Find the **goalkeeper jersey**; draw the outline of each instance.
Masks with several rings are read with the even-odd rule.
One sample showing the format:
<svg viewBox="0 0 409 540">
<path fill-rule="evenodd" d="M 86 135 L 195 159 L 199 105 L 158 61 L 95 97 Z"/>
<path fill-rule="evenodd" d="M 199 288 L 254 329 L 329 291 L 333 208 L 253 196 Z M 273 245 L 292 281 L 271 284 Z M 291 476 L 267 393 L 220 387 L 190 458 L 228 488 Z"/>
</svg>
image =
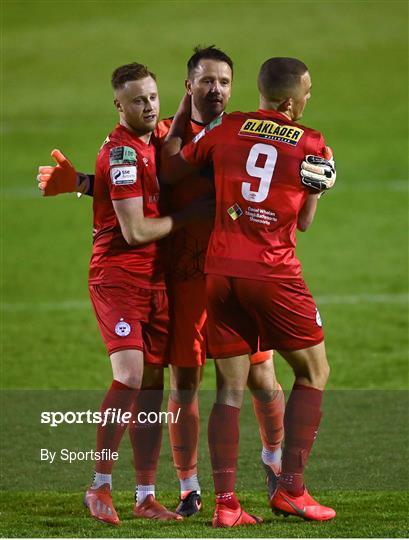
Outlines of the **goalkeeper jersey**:
<svg viewBox="0 0 409 540">
<path fill-rule="evenodd" d="M 321 133 L 291 121 L 284 115 L 275 111 L 259 110 L 247 113 L 235 112 L 218 118 L 196 136 L 194 140 L 182 149 L 181 155 L 189 163 L 202 166 L 213 162 L 216 193 L 216 214 L 214 230 L 211 235 L 204 272 L 229 276 L 265 280 L 300 277 L 301 267 L 295 255 L 297 216 L 309 193 L 300 180 L 300 166 L 306 154 L 324 155 L 325 143 Z"/>
</svg>

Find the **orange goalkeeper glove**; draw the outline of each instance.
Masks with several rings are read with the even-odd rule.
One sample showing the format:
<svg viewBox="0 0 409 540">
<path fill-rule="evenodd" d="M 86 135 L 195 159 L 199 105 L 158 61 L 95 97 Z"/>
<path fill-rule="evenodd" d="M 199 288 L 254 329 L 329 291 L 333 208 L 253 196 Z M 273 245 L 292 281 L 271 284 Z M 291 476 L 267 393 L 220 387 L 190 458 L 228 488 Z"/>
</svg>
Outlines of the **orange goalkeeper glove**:
<svg viewBox="0 0 409 540">
<path fill-rule="evenodd" d="M 60 150 L 55 149 L 51 152 L 51 156 L 57 164 L 56 166 L 40 166 L 37 178 L 39 188 L 42 192 L 43 196 L 52 196 L 64 193 L 67 193 L 79 191 L 79 187 L 82 179 L 68 159 Z"/>
</svg>

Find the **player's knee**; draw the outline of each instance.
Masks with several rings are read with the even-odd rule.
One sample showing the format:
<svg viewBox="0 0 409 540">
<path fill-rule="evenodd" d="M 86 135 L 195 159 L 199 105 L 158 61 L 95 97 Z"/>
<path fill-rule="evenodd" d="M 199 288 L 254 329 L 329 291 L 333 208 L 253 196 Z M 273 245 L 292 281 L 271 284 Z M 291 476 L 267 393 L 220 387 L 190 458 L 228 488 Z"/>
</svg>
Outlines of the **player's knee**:
<svg viewBox="0 0 409 540">
<path fill-rule="evenodd" d="M 142 384 L 142 378 L 138 373 L 126 372 L 122 372 L 122 373 L 116 376 L 116 380 L 129 387 L 130 388 L 136 389 L 140 389 Z"/>
</svg>

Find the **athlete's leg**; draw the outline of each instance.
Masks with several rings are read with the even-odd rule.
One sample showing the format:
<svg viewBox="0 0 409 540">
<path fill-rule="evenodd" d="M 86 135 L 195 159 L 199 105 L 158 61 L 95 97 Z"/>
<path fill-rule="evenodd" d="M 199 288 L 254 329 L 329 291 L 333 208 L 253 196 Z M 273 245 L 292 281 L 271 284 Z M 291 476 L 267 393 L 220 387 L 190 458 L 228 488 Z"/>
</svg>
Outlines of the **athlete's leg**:
<svg viewBox="0 0 409 540">
<path fill-rule="evenodd" d="M 235 485 L 239 444 L 239 417 L 249 372 L 250 364 L 248 354 L 234 357 L 215 360 L 217 387 L 216 401 L 210 415 L 208 427 L 208 440 L 216 497 L 216 509 L 212 525 L 216 527 L 246 524 L 254 524 L 260 521 L 259 518 L 252 517 L 242 510 L 235 494 Z"/>
<path fill-rule="evenodd" d="M 163 367 L 145 363 L 142 387 L 134 403 L 133 411 L 134 423 L 130 426 L 129 433 L 131 443 L 133 450 L 137 489 L 136 496 L 137 503 L 142 503 L 148 494 L 155 494 L 154 490 L 157 468 L 161 445 L 162 435 L 162 424 L 156 421 L 152 422 L 147 419 L 150 412 L 158 414 L 161 408 L 163 397 Z M 154 414 L 148 418 L 153 418 Z"/>
<path fill-rule="evenodd" d="M 112 484 L 112 470 L 114 461 L 111 459 L 112 453 L 117 451 L 122 437 L 127 425 L 109 421 L 109 413 L 112 409 L 121 410 L 121 414 L 132 412 L 133 405 L 142 382 L 143 368 L 143 352 L 136 350 L 124 350 L 115 352 L 110 355 L 113 375 L 113 380 L 110 388 L 105 396 L 100 410 L 103 421 L 98 425 L 96 449 L 103 458 L 96 461 L 94 477 L 92 485 L 85 495 L 84 501 L 93 518 L 118 526 L 119 520 L 112 502 L 111 494 Z M 110 452 L 110 456 L 105 457 L 104 450 Z"/>
<path fill-rule="evenodd" d="M 276 378 L 275 373 L 273 359 L 271 358 L 263 362 L 251 364 L 248 381 L 248 386 L 252 394 L 254 411 L 258 422 L 262 448 L 261 459 L 265 471 L 269 497 L 271 497 L 277 486 L 278 478 L 281 472 L 281 460 L 282 452 L 281 448 L 284 435 L 283 423 L 284 419 L 285 401 L 284 394 Z"/>
<path fill-rule="evenodd" d="M 277 510 L 298 515 L 307 519 L 320 520 L 332 519 L 336 515 L 334 510 L 320 505 L 310 497 L 304 486 L 303 473 L 314 441 L 316 437 L 322 414 L 321 409 L 322 396 L 329 374 L 329 366 L 327 361 L 324 342 L 306 349 L 294 351 L 279 351 L 293 369 L 295 376 L 295 382 L 287 403 L 284 422 L 285 434 L 285 441 L 282 464 L 282 474 L 280 478 L 278 488 L 271 501 L 271 506 Z"/>
</svg>

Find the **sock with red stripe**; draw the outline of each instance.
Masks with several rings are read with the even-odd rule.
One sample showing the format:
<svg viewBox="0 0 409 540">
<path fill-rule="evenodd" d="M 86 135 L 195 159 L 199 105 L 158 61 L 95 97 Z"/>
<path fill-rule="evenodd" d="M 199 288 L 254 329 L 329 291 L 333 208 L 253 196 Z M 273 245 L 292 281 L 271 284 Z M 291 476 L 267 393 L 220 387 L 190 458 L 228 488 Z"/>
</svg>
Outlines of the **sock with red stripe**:
<svg viewBox="0 0 409 540">
<path fill-rule="evenodd" d="M 322 414 L 320 409 L 322 401 L 323 391 L 310 387 L 295 383 L 287 403 L 284 420 L 285 440 L 282 463 L 282 473 L 278 484 L 296 497 L 302 495 L 304 487 L 303 479 L 303 475 L 307 460 L 314 441 L 316 437 Z"/>
<path fill-rule="evenodd" d="M 158 421 L 150 421 L 153 420 L 158 420 L 163 398 L 163 388 L 141 388 L 133 407 L 133 418 L 135 423 L 130 425 L 129 434 L 133 452 L 136 477 L 136 484 L 142 486 L 150 486 L 155 484 L 157 468 L 162 439 L 162 424 Z M 150 420 L 148 416 L 151 412 L 156 414 L 152 414 Z"/>
<path fill-rule="evenodd" d="M 102 452 L 102 450 L 110 450 L 111 454 L 117 450 L 124 432 L 128 424 L 122 424 L 112 420 L 111 414 L 105 417 L 105 412 L 109 413 L 115 409 L 117 411 L 121 410 L 121 418 L 124 413 L 131 412 L 132 406 L 138 394 L 138 390 L 127 386 L 116 380 L 113 380 L 110 388 L 106 394 L 100 409 L 103 421 L 98 425 L 97 432 L 97 439 L 96 448 L 97 452 Z M 113 466 L 113 460 L 109 459 L 96 461 L 95 468 L 95 472 L 111 475 Z"/>
<path fill-rule="evenodd" d="M 239 421 L 240 409 L 229 405 L 215 403 L 210 414 L 208 425 L 208 442 L 216 494 L 227 493 L 234 493 L 237 467 L 239 440 Z"/>
<path fill-rule="evenodd" d="M 240 504 L 234 492 L 226 492 L 222 493 L 216 493 L 216 504 L 222 504 L 227 507 L 232 509 L 235 510 L 239 508 Z"/>
</svg>

